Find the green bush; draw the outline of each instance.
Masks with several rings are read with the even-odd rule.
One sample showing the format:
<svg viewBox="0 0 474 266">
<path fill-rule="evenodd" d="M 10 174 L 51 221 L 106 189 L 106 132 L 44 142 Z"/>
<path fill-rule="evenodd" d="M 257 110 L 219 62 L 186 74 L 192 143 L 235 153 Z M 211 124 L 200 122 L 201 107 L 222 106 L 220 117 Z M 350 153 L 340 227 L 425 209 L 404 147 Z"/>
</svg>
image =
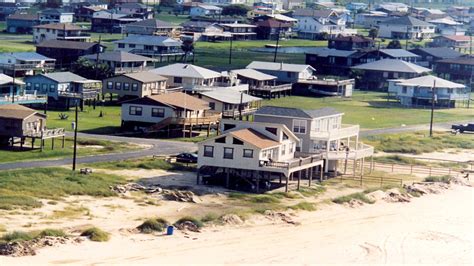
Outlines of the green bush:
<svg viewBox="0 0 474 266">
<path fill-rule="evenodd" d="M 202 228 L 203 226 L 203 222 L 196 218 L 189 216 L 185 216 L 176 221 L 174 224 L 176 227 L 185 222 L 190 222 L 197 226 L 197 228 Z"/>
<path fill-rule="evenodd" d="M 203 223 L 212 222 L 217 220 L 221 217 L 220 216 L 214 213 L 209 213 L 205 215 L 201 218 L 201 220 Z"/>
<path fill-rule="evenodd" d="M 316 207 L 314 203 L 306 202 L 301 202 L 299 203 L 289 207 L 290 209 L 297 210 L 314 211 L 316 210 Z"/>
<path fill-rule="evenodd" d="M 14 232 L 4 234 L 0 239 L 0 242 L 7 242 L 5 243 L 12 242 L 21 242 L 31 240 L 34 238 L 31 233 L 29 233 L 21 231 L 12 231 Z"/>
<path fill-rule="evenodd" d="M 360 193 L 355 193 L 348 195 L 342 196 L 332 199 L 333 202 L 337 204 L 341 204 L 349 202 L 353 199 L 358 200 L 359 200 L 365 203 L 372 204 L 374 203 L 374 201 L 370 199 L 363 193 L 359 192 Z"/>
<path fill-rule="evenodd" d="M 436 182 L 449 183 L 451 178 L 450 176 L 429 176 L 424 179 L 425 182 Z"/>
<path fill-rule="evenodd" d="M 164 219 L 160 218 L 151 218 L 153 219 L 148 219 L 136 228 L 142 233 L 144 233 L 148 234 L 154 232 L 162 232 L 169 224 L 169 222 Z"/>
<path fill-rule="evenodd" d="M 101 242 L 105 242 L 109 240 L 110 239 L 110 235 L 109 233 L 104 231 L 99 228 L 95 227 L 90 227 L 92 228 L 87 229 L 81 233 L 81 237 L 82 236 L 88 237 L 91 241 Z"/>
<path fill-rule="evenodd" d="M 36 236 L 40 238 L 48 236 L 57 237 L 64 237 L 68 235 L 62 230 L 58 229 L 45 229 L 41 231 Z"/>
</svg>

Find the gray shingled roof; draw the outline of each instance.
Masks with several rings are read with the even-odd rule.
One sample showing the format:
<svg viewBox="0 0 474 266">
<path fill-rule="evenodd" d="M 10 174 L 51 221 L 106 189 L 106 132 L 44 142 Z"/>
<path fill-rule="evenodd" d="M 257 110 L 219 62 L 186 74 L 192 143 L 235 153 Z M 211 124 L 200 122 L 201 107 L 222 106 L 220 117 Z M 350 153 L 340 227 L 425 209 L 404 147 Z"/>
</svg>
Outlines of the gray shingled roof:
<svg viewBox="0 0 474 266">
<path fill-rule="evenodd" d="M 93 47 L 99 43 L 93 42 L 83 42 L 75 41 L 55 40 L 46 40 L 36 45 L 36 47 L 37 47 L 58 48 L 63 49 L 87 50 Z"/>
<path fill-rule="evenodd" d="M 157 68 L 149 71 L 157 74 L 169 77 L 185 77 L 205 79 L 216 78 L 221 77 L 221 74 L 217 72 L 201 67 L 190 64 L 176 63 L 173 64 Z"/>
<path fill-rule="evenodd" d="M 396 18 L 381 22 L 381 24 L 394 25 L 399 25 L 418 26 L 434 26 L 434 25 L 429 23 L 410 16 L 404 16 L 402 17 Z"/>
<path fill-rule="evenodd" d="M 54 61 L 56 60 L 48 57 L 47 57 L 35 52 L 15 52 L 13 53 L 4 53 L 2 54 L 7 54 L 18 60 L 25 61 Z"/>
<path fill-rule="evenodd" d="M 179 26 L 176 26 L 168 22 L 156 19 L 147 19 L 145 20 L 144 20 L 136 22 L 126 25 L 126 27 L 131 26 L 149 27 L 156 28 L 179 28 Z"/>
<path fill-rule="evenodd" d="M 445 59 L 452 58 L 456 58 L 462 56 L 463 54 L 458 52 L 453 49 L 445 47 L 435 47 L 431 48 L 418 48 L 410 50 L 412 52 L 416 54 L 419 50 L 420 51 L 433 56 L 436 57 Z"/>
<path fill-rule="evenodd" d="M 109 52 L 99 53 L 99 60 L 107 61 L 120 62 L 135 62 L 152 61 L 156 61 L 155 59 L 138 55 L 137 55 L 122 51 L 113 51 Z M 97 57 L 97 55 L 96 54 L 91 54 L 93 55 L 88 55 L 82 57 L 93 61 L 95 61 Z"/>
<path fill-rule="evenodd" d="M 342 114 L 344 113 L 340 112 L 333 108 L 328 107 L 317 109 L 309 110 L 305 110 L 297 108 L 292 108 L 272 106 L 263 106 L 254 114 L 259 115 L 267 115 L 281 117 L 286 117 L 301 118 L 310 119 L 314 118 L 330 116 L 335 115 Z"/>
<path fill-rule="evenodd" d="M 262 81 L 269 80 L 273 80 L 277 79 L 277 77 L 263 73 L 259 71 L 252 69 L 236 69 L 229 72 L 231 72 L 244 77 L 256 80 L 260 80 Z"/>
<path fill-rule="evenodd" d="M 384 59 L 364 64 L 352 67 L 354 69 L 368 70 L 377 71 L 397 72 L 408 73 L 415 73 L 419 74 L 432 71 L 430 69 L 422 67 L 418 65 L 401 60 L 395 59 Z"/>
<path fill-rule="evenodd" d="M 320 9 L 320 10 L 308 8 L 301 8 L 293 11 L 293 16 L 298 17 L 296 16 L 305 17 L 322 18 L 326 18 L 330 16 L 335 13 L 333 10 L 327 9 Z"/>
<path fill-rule="evenodd" d="M 120 40 L 114 41 L 114 43 L 134 44 L 149 45 L 163 46 L 172 47 L 181 46 L 183 42 L 164 36 L 142 35 L 132 35 Z"/>
<path fill-rule="evenodd" d="M 235 104 L 240 104 L 241 100 L 241 96 L 242 98 L 242 103 L 249 103 L 262 100 L 261 98 L 256 97 L 249 95 L 245 93 L 241 93 L 235 90 L 229 89 L 218 89 L 214 90 L 200 93 L 202 95 L 210 98 L 224 103 Z"/>
<path fill-rule="evenodd" d="M 380 52 L 392 57 L 396 58 L 407 57 L 419 57 L 419 56 L 411 52 L 404 49 L 380 49 Z"/>
<path fill-rule="evenodd" d="M 144 82 L 145 83 L 150 82 L 161 81 L 165 81 L 168 79 L 167 78 L 151 72 L 137 72 L 133 73 L 123 74 L 123 76 L 136 80 L 140 82 Z"/>
<path fill-rule="evenodd" d="M 87 80 L 87 79 L 81 76 L 75 74 L 71 72 L 51 72 L 53 73 L 40 74 L 43 76 L 55 81 L 59 83 L 63 83 L 75 81 L 82 81 Z"/>
<path fill-rule="evenodd" d="M 312 68 L 310 69 L 315 70 L 314 68 L 309 65 L 299 64 L 293 64 L 281 63 L 271 62 L 257 61 L 253 61 L 245 68 L 247 68 L 259 70 L 269 70 L 276 71 L 297 72 L 301 72 L 307 69 L 308 68 Z"/>
<path fill-rule="evenodd" d="M 356 51 L 351 51 L 334 49 L 319 47 L 317 48 L 311 49 L 311 51 L 306 53 L 309 54 L 314 54 L 319 56 L 320 57 L 326 57 L 330 56 L 341 57 L 348 57 L 358 52 Z"/>
</svg>

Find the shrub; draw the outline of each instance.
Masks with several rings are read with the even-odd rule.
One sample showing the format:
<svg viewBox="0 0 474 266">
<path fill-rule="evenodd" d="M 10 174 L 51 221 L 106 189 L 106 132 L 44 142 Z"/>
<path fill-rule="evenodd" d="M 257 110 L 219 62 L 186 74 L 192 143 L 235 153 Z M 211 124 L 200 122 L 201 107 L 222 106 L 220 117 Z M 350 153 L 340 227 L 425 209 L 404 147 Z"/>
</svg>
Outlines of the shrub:
<svg viewBox="0 0 474 266">
<path fill-rule="evenodd" d="M 67 235 L 63 230 L 57 229 L 45 229 L 41 231 L 40 231 L 37 236 L 38 237 L 40 238 L 48 236 L 57 237 L 65 237 Z"/>
<path fill-rule="evenodd" d="M 255 195 L 250 198 L 249 201 L 253 203 L 278 203 L 281 201 L 276 197 L 268 195 Z"/>
<path fill-rule="evenodd" d="M 333 202 L 337 204 L 341 204 L 349 202 L 353 199 L 358 200 L 359 200 L 365 203 L 372 204 L 374 203 L 374 201 L 370 199 L 363 193 L 359 192 L 360 193 L 354 193 L 349 195 L 338 197 L 334 199 L 332 199 Z"/>
<path fill-rule="evenodd" d="M 162 232 L 169 224 L 169 222 L 164 219 L 160 218 L 151 218 L 153 219 L 148 219 L 136 228 L 142 233 L 144 233 L 148 234 L 154 232 Z"/>
<path fill-rule="evenodd" d="M 289 207 L 290 209 L 297 210 L 314 211 L 316 210 L 316 207 L 314 203 L 306 202 L 301 202 L 297 204 Z"/>
<path fill-rule="evenodd" d="M 82 236 L 88 237 L 91 241 L 101 242 L 105 242 L 109 240 L 110 239 L 110 235 L 109 233 L 104 231 L 99 228 L 95 227 L 90 227 L 92 228 L 87 229 L 81 233 L 81 237 Z"/>
<path fill-rule="evenodd" d="M 205 223 L 207 222 L 211 222 L 215 221 L 220 218 L 219 215 L 218 215 L 214 213 L 209 213 L 205 215 L 201 218 L 201 221 Z"/>
<path fill-rule="evenodd" d="M 21 242 L 31 240 L 34 238 L 31 234 L 26 232 L 20 231 L 12 231 L 14 232 L 4 234 L 0 239 L 3 242 Z"/>
<path fill-rule="evenodd" d="M 436 182 L 449 183 L 451 178 L 450 176 L 429 176 L 424 179 L 425 182 Z"/>
<path fill-rule="evenodd" d="M 202 228 L 203 226 L 203 222 L 198 219 L 190 216 L 186 216 L 181 218 L 174 223 L 175 226 L 177 227 L 181 224 L 185 222 L 190 222 L 194 224 L 198 228 Z"/>
</svg>

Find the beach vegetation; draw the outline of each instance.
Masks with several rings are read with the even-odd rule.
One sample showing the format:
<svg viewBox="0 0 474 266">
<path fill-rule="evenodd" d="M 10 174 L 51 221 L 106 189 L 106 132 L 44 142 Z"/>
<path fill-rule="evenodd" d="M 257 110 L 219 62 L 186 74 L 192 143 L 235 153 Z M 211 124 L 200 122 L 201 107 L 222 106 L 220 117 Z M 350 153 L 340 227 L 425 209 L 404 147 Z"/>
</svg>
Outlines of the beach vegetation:
<svg viewBox="0 0 474 266">
<path fill-rule="evenodd" d="M 170 223 L 166 220 L 162 218 L 152 218 L 146 220 L 140 225 L 136 228 L 142 233 L 144 233 L 149 234 L 155 232 L 162 232 Z"/>
<path fill-rule="evenodd" d="M 92 227 L 85 230 L 81 233 L 81 237 L 82 236 L 88 237 L 91 241 L 100 242 L 105 242 L 109 240 L 110 238 L 110 233 L 107 232 L 97 227 Z"/>
<path fill-rule="evenodd" d="M 373 204 L 375 201 L 368 198 L 365 193 L 359 192 L 357 193 L 355 193 L 347 195 L 342 196 L 332 199 L 332 203 L 333 202 L 337 204 L 341 204 L 350 202 L 352 200 L 358 200 L 365 203 L 369 204 Z"/>
</svg>

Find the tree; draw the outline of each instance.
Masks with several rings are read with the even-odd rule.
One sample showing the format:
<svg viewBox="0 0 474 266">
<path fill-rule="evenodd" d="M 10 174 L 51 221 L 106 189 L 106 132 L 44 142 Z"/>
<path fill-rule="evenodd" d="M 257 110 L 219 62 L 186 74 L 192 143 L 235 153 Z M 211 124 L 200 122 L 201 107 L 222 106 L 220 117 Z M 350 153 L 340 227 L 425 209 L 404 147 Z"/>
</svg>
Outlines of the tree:
<svg viewBox="0 0 474 266">
<path fill-rule="evenodd" d="M 187 62 L 187 58 L 190 53 L 194 53 L 194 44 L 193 39 L 185 39 L 183 42 L 181 47 L 184 53 L 182 60 L 183 62 Z"/>
<path fill-rule="evenodd" d="M 248 11 L 250 11 L 250 7 L 240 4 L 234 4 L 236 5 L 232 5 L 224 6 L 222 11 L 222 15 L 235 16 L 246 16 Z"/>
<path fill-rule="evenodd" d="M 373 41 L 377 36 L 378 38 L 378 29 L 376 28 L 371 28 L 368 33 L 368 36 L 372 38 Z"/>
<path fill-rule="evenodd" d="M 113 73 L 109 66 L 106 64 L 96 64 L 96 63 L 83 58 L 81 58 L 73 65 L 72 70 L 72 72 L 76 74 L 84 77 L 90 79 L 94 79 L 101 80 L 109 77 L 113 75 Z"/>
<path fill-rule="evenodd" d="M 402 48 L 401 44 L 399 40 L 394 40 L 390 41 L 386 48 L 389 49 L 400 49 Z"/>
</svg>

